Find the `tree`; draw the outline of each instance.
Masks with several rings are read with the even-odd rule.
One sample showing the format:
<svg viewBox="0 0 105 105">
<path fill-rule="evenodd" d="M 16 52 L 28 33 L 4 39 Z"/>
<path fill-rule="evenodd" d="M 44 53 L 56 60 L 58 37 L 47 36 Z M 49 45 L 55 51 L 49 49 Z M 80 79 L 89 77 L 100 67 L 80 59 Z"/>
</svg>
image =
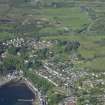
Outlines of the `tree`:
<svg viewBox="0 0 105 105">
<path fill-rule="evenodd" d="M 19 70 L 23 68 L 23 63 L 22 59 L 13 55 L 9 55 L 5 58 L 4 58 L 2 62 L 3 62 L 2 65 L 2 69 L 4 74 L 6 74 L 10 72 L 12 72 L 16 70 Z"/>
<path fill-rule="evenodd" d="M 65 46 L 65 51 L 69 53 L 72 51 L 77 51 L 77 49 L 78 49 L 80 45 L 79 41 L 71 41 L 73 42 L 68 42 Z"/>
<path fill-rule="evenodd" d="M 38 53 L 39 58 L 45 59 L 46 57 L 47 59 L 48 53 L 48 48 L 42 48 L 44 49 L 39 49 L 37 53 Z"/>
<path fill-rule="evenodd" d="M 72 51 L 73 47 L 73 46 L 72 42 L 68 42 L 65 47 L 65 51 L 69 53 L 70 52 Z"/>
</svg>

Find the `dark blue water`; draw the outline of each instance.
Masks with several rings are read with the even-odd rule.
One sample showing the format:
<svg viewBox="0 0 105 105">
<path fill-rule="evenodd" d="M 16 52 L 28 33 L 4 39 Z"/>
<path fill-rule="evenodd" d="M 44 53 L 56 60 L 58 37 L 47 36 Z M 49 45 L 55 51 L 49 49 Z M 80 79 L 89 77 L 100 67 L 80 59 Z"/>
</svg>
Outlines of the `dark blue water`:
<svg viewBox="0 0 105 105">
<path fill-rule="evenodd" d="M 35 99 L 35 94 L 24 84 L 7 84 L 1 87 L 0 88 L 0 105 L 32 105 L 32 102 L 23 102 L 25 101 L 21 102 L 20 103 L 19 99 L 30 100 Z"/>
</svg>

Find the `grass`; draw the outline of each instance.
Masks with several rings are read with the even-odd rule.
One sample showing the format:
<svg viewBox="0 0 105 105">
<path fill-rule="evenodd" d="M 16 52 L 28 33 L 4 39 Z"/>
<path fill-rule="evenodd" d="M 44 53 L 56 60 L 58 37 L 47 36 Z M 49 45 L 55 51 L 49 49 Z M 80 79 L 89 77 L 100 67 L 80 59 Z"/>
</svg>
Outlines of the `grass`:
<svg viewBox="0 0 105 105">
<path fill-rule="evenodd" d="M 7 14 L 10 16 L 12 16 L 16 18 L 18 17 L 19 18 L 23 17 L 21 16 L 25 14 L 28 15 L 30 15 L 31 14 L 33 18 L 37 18 L 37 17 L 49 19 L 49 20 L 54 21 L 59 20 L 57 21 L 61 21 L 62 25 L 65 26 L 72 26 L 74 28 L 80 28 L 83 24 L 87 24 L 90 23 L 89 17 L 88 17 L 87 13 L 81 12 L 79 7 L 75 7 L 71 8 L 44 8 L 40 9 L 28 8 L 29 9 L 25 8 L 14 8 Z M 56 18 L 56 20 L 54 19 Z"/>
<path fill-rule="evenodd" d="M 61 21 L 64 26 L 72 26 L 74 28 L 78 28 L 82 25 L 84 24 L 88 24 L 90 22 L 88 17 L 86 13 L 82 13 L 80 10 L 80 8 L 76 7 L 72 8 L 52 8 L 44 9 L 41 11 L 41 15 L 47 18 L 53 19 L 55 17 L 60 21 Z"/>
<path fill-rule="evenodd" d="M 105 57 L 101 58 L 97 58 L 92 61 L 89 61 L 83 64 L 82 66 L 86 68 L 88 68 L 93 71 L 98 72 L 105 71 Z"/>
<path fill-rule="evenodd" d="M 101 46 L 98 44 L 94 42 L 97 41 L 98 41 L 105 38 L 105 35 L 99 36 L 93 36 L 77 35 L 73 35 L 63 36 L 59 35 L 57 36 L 52 36 L 44 37 L 41 39 L 48 40 L 57 40 L 55 39 L 64 40 L 69 40 L 67 41 L 77 40 L 79 41 L 81 45 L 78 51 L 82 56 L 83 57 L 86 59 L 91 59 L 93 60 L 82 62 L 82 63 L 77 65 L 78 68 L 82 68 L 81 67 L 85 68 L 89 68 L 90 70 L 97 71 L 102 71 L 104 70 L 105 72 L 105 46 Z"/>
<path fill-rule="evenodd" d="M 16 37 L 14 35 L 7 32 L 0 32 L 0 41 L 3 40 L 5 40 L 10 39 Z"/>
<path fill-rule="evenodd" d="M 27 19 L 42 18 L 47 19 L 49 21 L 53 24 L 56 25 L 56 21 L 60 22 L 61 24 L 59 26 L 55 27 L 55 26 L 44 28 L 39 32 L 46 33 L 55 33 L 59 31 L 60 30 L 61 32 L 64 28 L 65 27 L 69 27 L 73 29 L 79 29 L 85 24 L 90 24 L 91 22 L 90 18 L 89 18 L 87 13 L 85 12 L 81 12 L 79 6 L 75 7 L 68 8 L 61 7 L 63 8 L 44 8 L 36 9 L 32 7 L 26 8 L 12 8 L 12 10 L 6 15 L 13 18 L 15 18 L 22 21 L 23 20 L 29 18 Z M 42 37 L 43 40 L 57 40 L 55 39 L 64 40 L 77 40 L 79 41 L 81 45 L 78 51 L 82 56 L 83 57 L 87 59 L 90 58 L 94 58 L 96 56 L 104 55 L 105 53 L 105 46 L 101 46 L 98 44 L 94 42 L 96 41 L 100 41 L 101 39 L 105 39 L 105 35 L 99 35 L 93 36 L 95 35 L 90 36 L 84 35 L 57 35 L 55 36 L 51 35 L 47 35 L 47 37 Z M 103 63 L 105 58 L 102 59 L 103 62 L 101 62 L 101 58 L 97 58 L 97 59 L 83 63 L 82 67 L 88 67 L 92 69 L 96 68 L 101 69 L 103 70 L 105 67 Z M 0 40 L 5 39 L 7 39 L 13 37 L 15 36 L 11 34 L 6 32 L 1 32 L 0 35 Z M 66 59 L 68 55 L 66 53 L 62 53 L 62 57 Z M 0 26 L 0 28 L 5 28 L 12 29 L 12 27 L 4 26 Z M 95 11 L 99 10 L 98 7 L 93 9 L 95 9 Z M 0 10 L 4 10 L 3 7 L 0 7 Z M 46 2 L 51 2 L 51 0 L 46 0 Z M 58 1 L 60 2 L 62 0 L 55 0 L 53 1 Z M 8 7 L 7 7 L 6 6 L 5 11 L 8 9 Z M 94 65 L 94 68 L 90 66 Z M 3 12 L 1 11 L 0 13 L 2 14 L 4 11 Z M 103 66 L 100 68 L 101 64 Z M 63 50 L 61 49 L 59 48 L 59 50 Z M 30 15 L 32 16 L 29 16 Z"/>
</svg>

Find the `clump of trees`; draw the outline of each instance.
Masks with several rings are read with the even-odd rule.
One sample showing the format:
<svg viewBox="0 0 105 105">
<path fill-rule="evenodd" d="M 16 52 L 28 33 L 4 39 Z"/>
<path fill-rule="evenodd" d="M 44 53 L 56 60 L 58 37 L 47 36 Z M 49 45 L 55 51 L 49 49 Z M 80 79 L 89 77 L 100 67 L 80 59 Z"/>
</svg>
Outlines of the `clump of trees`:
<svg viewBox="0 0 105 105">
<path fill-rule="evenodd" d="M 80 46 L 80 42 L 78 41 L 62 41 L 58 40 L 58 45 L 60 46 L 64 46 L 64 51 L 68 53 L 73 52 L 71 51 L 75 51 L 75 53 Z"/>
<path fill-rule="evenodd" d="M 42 48 L 44 49 L 39 49 L 37 52 L 37 53 L 39 57 L 39 58 L 44 59 L 46 59 L 48 57 L 49 49 L 47 48 Z"/>
<path fill-rule="evenodd" d="M 22 59 L 13 55 L 8 55 L 10 56 L 5 57 L 0 64 L 0 73 L 4 75 L 5 75 L 16 70 L 21 70 L 23 67 L 23 63 Z"/>
<path fill-rule="evenodd" d="M 6 46 L 7 45 L 3 45 L 3 42 L 0 42 L 0 55 L 5 52 Z"/>
<path fill-rule="evenodd" d="M 65 51 L 69 53 L 70 52 L 74 50 L 74 51 L 78 51 L 77 50 L 80 46 L 80 45 L 79 41 L 74 41 L 70 42 L 66 42 L 68 43 L 65 45 Z"/>
</svg>

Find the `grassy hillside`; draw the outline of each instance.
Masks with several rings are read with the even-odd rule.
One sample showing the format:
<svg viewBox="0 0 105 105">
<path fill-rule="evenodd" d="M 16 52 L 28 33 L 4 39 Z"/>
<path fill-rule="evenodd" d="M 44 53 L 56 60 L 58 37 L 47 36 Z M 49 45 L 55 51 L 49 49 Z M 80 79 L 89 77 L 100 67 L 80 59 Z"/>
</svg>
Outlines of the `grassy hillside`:
<svg viewBox="0 0 105 105">
<path fill-rule="evenodd" d="M 14 31 L 15 31 L 16 27 L 22 27 L 22 23 L 25 21 L 27 21 L 25 25 L 26 29 L 30 27 L 30 28 L 32 27 L 28 26 L 27 25 L 28 20 L 32 25 L 31 21 L 40 19 L 41 23 L 42 22 L 44 21 L 49 23 L 51 25 L 49 26 L 44 26 L 45 23 L 42 23 L 42 28 L 38 28 L 37 30 L 32 29 L 32 31 L 26 31 L 25 34 L 26 32 L 25 36 L 34 36 L 36 32 L 42 35 L 43 39 L 52 40 L 58 39 L 61 40 L 76 40 L 80 41 L 81 45 L 80 49 L 79 47 L 79 52 L 84 58 L 89 59 L 99 56 L 104 56 L 105 48 L 105 46 L 102 46 L 100 45 L 101 41 L 105 38 L 104 34 L 95 35 L 95 36 L 91 34 L 92 35 L 86 35 L 91 33 L 88 31 L 87 31 L 89 26 L 95 21 L 91 19 L 88 12 L 86 11 L 81 11 L 81 5 L 85 5 L 84 9 L 85 8 L 90 8 L 96 11 L 99 11 L 99 9 L 102 13 L 102 9 L 104 12 L 104 6 L 103 8 L 97 7 L 97 4 L 95 4 L 92 8 L 88 5 L 93 6 L 87 2 L 84 2 L 81 0 L 80 3 L 75 2 L 75 6 L 71 7 L 62 7 L 58 8 L 50 7 L 45 7 L 41 6 L 40 8 L 36 8 L 30 5 L 30 6 L 26 8 L 26 7 L 23 6 L 18 8 L 14 6 L 9 12 L 8 9 L 10 7 L 6 4 L 4 9 L 3 6 L 0 6 L 0 11 L 1 9 L 0 15 L 1 19 L 4 18 L 16 19 L 16 23 L 14 24 L 9 24 L 9 26 L 8 28 L 8 24 L 2 25 L 4 24 L 0 24 L 0 29 L 5 30 L 5 29 L 13 31 L 13 33 L 9 32 L 0 32 L 0 39 L 4 39 L 8 37 L 14 37 Z M 44 3 L 50 3 L 55 2 L 59 3 L 63 2 L 63 0 L 61 1 L 58 0 L 52 1 L 45 0 Z M 96 61 L 87 61 L 92 63 L 99 62 L 99 64 L 101 64 L 99 58 L 97 59 L 94 60 Z M 67 31 L 66 36 L 62 34 L 65 34 L 65 28 L 67 28 L 68 32 Z M 88 64 L 90 66 L 93 64 L 86 63 L 86 68 Z M 21 36 L 23 36 L 24 34 L 21 35 L 21 32 L 18 34 Z M 100 12 L 96 12 L 97 17 L 99 13 Z M 82 32 L 82 29 L 85 29 L 85 31 Z M 43 37 L 44 34 L 47 37 Z M 98 40 L 100 43 L 96 43 Z M 95 65 L 93 68 L 97 68 Z M 64 1 L 67 2 L 69 1 Z M 4 14 L 6 15 L 1 15 Z M 91 2 L 90 0 L 89 2 Z M 96 7 L 94 6 L 96 5 Z M 85 28 L 86 25 L 86 29 Z M 21 6 L 21 3 L 20 4 Z M 8 10 L 8 13 L 7 12 Z M 97 23 L 98 25 L 98 22 Z M 61 34 L 63 35 L 60 35 Z"/>
</svg>

